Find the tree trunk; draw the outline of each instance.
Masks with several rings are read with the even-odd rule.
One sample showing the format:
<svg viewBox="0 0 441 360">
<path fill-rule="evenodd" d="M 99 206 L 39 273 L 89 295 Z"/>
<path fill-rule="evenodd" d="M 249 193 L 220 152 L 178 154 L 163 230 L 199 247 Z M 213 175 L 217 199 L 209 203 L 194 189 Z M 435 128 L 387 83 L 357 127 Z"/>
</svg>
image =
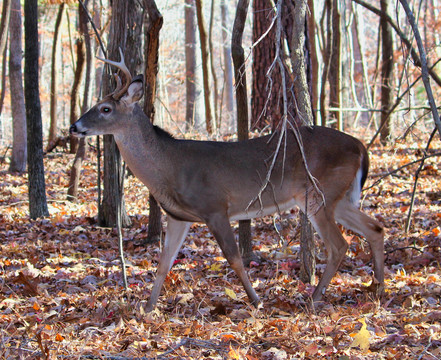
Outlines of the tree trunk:
<svg viewBox="0 0 441 360">
<path fill-rule="evenodd" d="M 11 0 L 3 0 L 2 15 L 0 22 L 0 54 L 3 54 L 4 51 L 6 46 L 7 39 L 9 26 L 10 16 L 11 4 Z"/>
<path fill-rule="evenodd" d="M 342 81 L 341 74 L 341 17 L 338 0 L 332 0 L 332 10 L 331 14 L 332 22 L 332 42 L 330 45 L 332 48 L 329 76 L 330 94 L 330 104 L 331 108 L 340 109 L 341 107 L 341 88 L 342 90 L 341 81 Z M 342 115 L 341 111 L 337 110 L 329 112 L 331 116 L 336 122 L 335 127 L 340 130 L 343 130 Z"/>
<path fill-rule="evenodd" d="M 210 66 L 213 81 L 214 103 L 214 124 L 217 130 L 219 130 L 221 122 L 219 116 L 219 110 L 218 112 L 219 104 L 218 83 L 217 79 L 216 68 L 214 63 L 213 40 L 212 31 L 213 33 L 214 14 L 215 0 L 212 0 L 211 3 L 210 17 L 209 26 L 209 34 L 208 38 Z"/>
<path fill-rule="evenodd" d="M 147 10 L 148 22 L 146 22 L 145 31 L 145 71 L 144 71 L 146 80 L 145 85 L 144 110 L 145 114 L 149 117 L 151 122 L 154 122 L 155 112 L 154 104 L 156 99 L 158 66 L 159 46 L 159 35 L 163 22 L 163 17 L 157 8 L 154 0 L 143 0 Z M 161 211 L 159 205 L 152 195 L 149 193 L 149 220 L 148 233 L 146 241 L 149 243 L 160 241 L 162 229 L 161 222 Z M 194 20 L 194 11 L 193 13 L 193 22 Z M 186 16 L 187 14 L 187 6 L 186 8 Z"/>
<path fill-rule="evenodd" d="M 7 61 L 7 47 L 6 45 L 3 53 L 2 56 L 1 74 L 1 78 L 0 82 L 1 84 L 0 99 L 0 146 L 3 146 L 4 133 L 3 126 L 3 117 L 1 116 L 3 108 L 5 96 L 6 96 L 6 83 Z"/>
<path fill-rule="evenodd" d="M 85 58 L 84 49 L 84 43 L 82 38 L 78 38 L 75 45 L 76 49 L 77 60 L 77 64 L 75 69 L 74 80 L 72 86 L 71 94 L 70 99 L 70 124 L 72 124 L 79 118 L 78 107 L 79 89 L 81 82 L 82 76 L 84 69 Z M 77 152 L 78 144 L 78 138 L 70 135 L 70 153 L 73 154 Z"/>
<path fill-rule="evenodd" d="M 324 68 L 322 74 L 321 82 L 320 97 L 319 104 L 320 102 L 320 111 L 321 125 L 326 127 L 328 118 L 327 119 L 326 104 L 326 85 L 329 78 L 330 66 L 332 54 L 333 30 L 331 23 L 332 4 L 332 0 L 325 0 L 324 3 L 323 16 L 326 17 L 326 39 L 324 39 L 325 44 L 324 47 L 324 56 L 323 54 Z"/>
<path fill-rule="evenodd" d="M 232 43 L 231 47 L 234 67 L 236 90 L 237 127 L 237 132 L 239 141 L 248 139 L 249 133 L 248 108 L 244 51 L 242 45 L 242 40 L 247 13 L 249 4 L 249 0 L 239 0 L 237 7 L 235 20 L 233 26 Z M 250 220 L 241 220 L 239 223 L 239 246 L 244 264 L 247 265 L 252 261 L 257 259 L 257 256 L 252 252 L 251 233 L 251 224 Z"/>
<path fill-rule="evenodd" d="M 61 3 L 59 6 L 59 8 L 56 20 L 54 33 L 53 40 L 52 52 L 51 75 L 51 81 L 50 104 L 50 124 L 48 142 L 48 149 L 53 147 L 53 146 L 56 141 L 58 128 L 57 119 L 57 69 L 57 63 L 56 59 L 59 34 L 60 27 L 65 4 Z"/>
<path fill-rule="evenodd" d="M 195 11 L 194 0 L 185 0 L 185 57 L 186 75 L 185 79 L 186 87 L 186 130 L 188 130 L 197 123 L 200 123 L 195 118 L 197 114 L 196 107 L 196 64 L 196 39 L 195 16 Z"/>
<path fill-rule="evenodd" d="M 221 0 L 221 11 L 222 33 L 223 50 L 224 70 L 224 86 L 225 104 L 227 112 L 227 119 L 232 120 L 228 123 L 234 122 L 234 98 L 233 94 L 234 90 L 233 85 L 233 72 L 230 46 L 228 33 L 227 30 L 229 28 L 228 19 L 228 8 L 225 3 L 225 0 Z"/>
<path fill-rule="evenodd" d="M 213 132 L 213 116 L 211 104 L 211 98 L 210 83 L 208 65 L 209 67 L 209 61 L 208 42 L 203 15 L 203 11 L 202 0 L 195 0 L 196 6 L 196 10 L 198 27 L 199 31 L 201 52 L 203 77 L 204 93 L 205 110 L 206 130 L 210 136 Z"/>
<path fill-rule="evenodd" d="M 314 111 L 318 109 L 319 106 L 318 101 L 319 100 L 318 91 L 319 64 L 316 43 L 316 26 L 315 21 L 314 0 L 308 0 L 308 5 L 309 11 L 307 15 L 308 41 L 308 46 L 310 62 L 310 82 L 311 104 L 313 111 L 313 121 L 316 125 L 316 115 Z"/>
<path fill-rule="evenodd" d="M 90 89 L 92 66 L 92 46 L 90 36 L 88 29 L 88 21 L 86 11 L 81 5 L 78 7 L 79 15 L 79 26 L 81 35 L 84 40 L 86 51 L 86 71 L 84 85 L 84 94 L 81 113 L 85 113 L 89 107 Z M 75 158 L 71 168 L 67 198 L 68 200 L 72 201 L 78 198 L 78 191 L 82 165 L 87 153 L 88 149 L 87 143 L 83 137 L 78 141 L 78 146 Z M 77 43 L 77 63 L 74 84 L 79 82 L 84 66 L 84 53 L 83 46 Z M 73 106 L 71 102 L 71 122 L 76 120 L 72 116 L 74 113 L 76 117 L 76 100 L 75 100 Z M 75 90 L 72 90 L 71 101 L 76 98 L 77 98 L 78 86 L 76 86 Z M 83 3 L 87 9 L 88 0 Z"/>
<path fill-rule="evenodd" d="M 384 17 L 380 17 L 380 22 L 382 38 L 382 65 L 381 74 L 382 78 L 381 97 L 381 123 L 380 140 L 382 144 L 386 144 L 390 137 L 392 129 L 391 128 L 392 123 L 389 113 L 390 110 L 393 105 L 393 90 L 392 92 L 393 84 L 393 37 L 392 28 Z M 389 14 L 392 5 L 390 0 L 380 0 L 382 13 Z"/>
<path fill-rule="evenodd" d="M 12 153 L 9 171 L 14 172 L 22 172 L 26 171 L 27 151 L 26 115 L 24 96 L 22 69 L 22 28 L 21 7 L 20 0 L 12 0 L 10 23 L 9 76 L 11 99 L 11 109 L 13 121 L 13 142 Z"/>
<path fill-rule="evenodd" d="M 276 55 L 276 30 L 274 25 L 263 39 L 259 39 L 269 30 L 275 14 L 269 0 L 253 0 L 253 43 L 257 43 L 253 48 L 252 78 L 251 109 L 251 128 L 261 130 L 265 128 L 275 129 L 282 118 L 283 112 L 281 97 L 281 75 L 277 66 L 272 69 L 271 74 L 269 72 Z"/>
<path fill-rule="evenodd" d="M 297 114 L 298 119 L 305 125 L 312 125 L 314 116 L 311 102 L 311 98 L 307 76 L 308 70 L 307 65 L 311 66 L 311 61 L 306 61 L 304 50 L 306 43 L 306 38 L 307 29 L 306 25 L 307 13 L 307 0 L 294 0 L 292 4 L 288 3 L 293 17 L 291 36 L 289 40 L 291 53 L 290 52 L 293 73 L 291 78 L 295 79 L 293 84 Z M 312 227 L 308 219 L 308 193 L 306 193 L 305 208 L 305 212 L 301 214 L 300 259 L 301 267 L 299 275 L 302 281 L 310 283 L 314 282 L 315 276 L 315 246 Z M 306 189 L 310 188 L 309 184 L 310 180 L 307 176 L 305 179 Z"/>
<path fill-rule="evenodd" d="M 108 56 L 109 59 L 119 59 L 119 47 L 123 50 L 126 61 L 126 65 L 131 73 L 135 73 L 136 67 L 140 65 L 140 57 L 141 45 L 137 43 L 140 39 L 142 21 L 140 7 L 137 1 L 133 0 L 115 0 L 112 7 L 111 26 Z M 117 222 L 117 211 L 119 202 L 121 208 L 121 225 L 126 228 L 131 223 L 125 209 L 125 201 L 123 192 L 120 188 L 122 182 L 123 172 L 120 154 L 112 135 L 104 135 L 104 165 L 103 188 L 103 195 L 102 202 L 99 207 L 99 222 L 102 226 L 115 227 Z M 103 83 L 103 94 L 107 94 L 111 92 L 110 87 L 112 82 L 110 74 L 106 74 Z M 115 194 L 120 194 L 121 198 L 119 200 Z"/>
<path fill-rule="evenodd" d="M 2 64 L 1 84 L 0 99 L 0 114 L 1 115 L 3 107 L 6 90 L 5 88 L 6 82 L 7 46 L 7 42 L 9 27 L 10 14 L 11 4 L 11 0 L 3 0 L 2 15 L 0 22 L 0 53 L 3 57 Z M 0 115 L 0 146 L 3 140 L 3 125 L 2 121 L 3 119 Z"/>
<path fill-rule="evenodd" d="M 78 196 L 78 192 L 80 175 L 82 167 L 82 164 L 85 158 L 87 151 L 87 143 L 85 138 L 80 138 L 77 151 L 75 157 L 74 161 L 71 168 L 69 184 L 67 195 L 67 200 L 72 201 L 76 200 Z"/>
<path fill-rule="evenodd" d="M 24 73 L 25 93 L 25 100 L 27 124 L 28 148 L 28 171 L 29 203 L 30 217 L 33 219 L 49 215 L 46 199 L 43 157 L 43 142 L 41 110 L 39 92 L 39 66 L 38 62 L 39 58 L 38 33 L 38 0 L 26 0 L 24 4 L 25 12 L 25 69 Z"/>
</svg>

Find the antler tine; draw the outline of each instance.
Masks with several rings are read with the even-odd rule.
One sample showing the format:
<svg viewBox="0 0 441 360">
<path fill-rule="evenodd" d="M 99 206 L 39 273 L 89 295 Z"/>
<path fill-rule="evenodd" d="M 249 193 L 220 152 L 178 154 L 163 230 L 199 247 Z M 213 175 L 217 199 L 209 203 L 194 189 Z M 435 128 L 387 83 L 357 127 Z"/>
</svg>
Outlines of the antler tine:
<svg viewBox="0 0 441 360">
<path fill-rule="evenodd" d="M 120 61 L 118 62 L 98 57 L 97 58 L 102 61 L 118 68 L 124 75 L 126 79 L 125 78 L 126 81 L 123 87 L 121 87 L 121 79 L 117 80 L 117 87 L 113 93 L 111 95 L 113 98 L 118 99 L 122 97 L 127 90 L 131 82 L 132 78 L 130 72 L 125 64 L 124 56 L 122 51 L 120 47 L 119 49 L 120 55 Z"/>
</svg>

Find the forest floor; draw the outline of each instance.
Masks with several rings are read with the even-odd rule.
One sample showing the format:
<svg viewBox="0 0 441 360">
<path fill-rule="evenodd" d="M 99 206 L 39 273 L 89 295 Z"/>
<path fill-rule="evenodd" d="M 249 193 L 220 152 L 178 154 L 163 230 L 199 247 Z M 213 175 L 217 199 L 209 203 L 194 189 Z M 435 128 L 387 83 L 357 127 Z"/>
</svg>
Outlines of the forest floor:
<svg viewBox="0 0 441 360">
<path fill-rule="evenodd" d="M 79 199 L 74 204 L 65 200 L 72 155 L 62 152 L 48 154 L 44 159 L 50 217 L 32 222 L 28 217 L 27 176 L 7 173 L 7 160 L 2 162 L 0 169 L 0 359 L 262 359 L 441 359 L 441 169 L 439 156 L 429 157 L 420 173 L 410 231 L 404 232 L 417 165 L 405 167 L 391 176 L 379 179 L 393 170 L 422 157 L 425 144 L 416 140 L 411 144 L 408 138 L 406 144 L 397 143 L 390 147 L 374 147 L 371 151 L 371 170 L 363 200 L 363 209 L 385 226 L 386 276 L 386 292 L 379 300 L 368 290 L 371 279 L 371 265 L 367 243 L 353 234 L 343 233 L 350 245 L 347 256 L 326 292 L 323 305 L 315 309 L 308 304 L 313 287 L 299 280 L 297 211 L 293 211 L 274 221 L 269 217 L 253 221 L 254 248 L 266 259 L 260 264 L 254 263 L 249 270 L 250 277 L 264 307 L 256 311 L 248 302 L 245 292 L 205 226 L 198 224 L 192 226 L 187 240 L 167 278 L 156 310 L 150 313 L 142 311 L 151 291 L 159 253 L 159 244 L 143 245 L 148 230 L 147 193 L 143 185 L 132 176 L 125 180 L 126 207 L 134 226 L 123 231 L 128 270 L 129 291 L 124 291 L 119 263 L 116 230 L 97 226 L 96 157 L 91 153 L 83 169 Z M 317 275 L 323 271 L 325 258 L 322 243 L 318 238 Z M 440 153 L 441 145 L 437 140 L 428 154 Z M 273 230 L 276 224 L 282 237 Z"/>
</svg>

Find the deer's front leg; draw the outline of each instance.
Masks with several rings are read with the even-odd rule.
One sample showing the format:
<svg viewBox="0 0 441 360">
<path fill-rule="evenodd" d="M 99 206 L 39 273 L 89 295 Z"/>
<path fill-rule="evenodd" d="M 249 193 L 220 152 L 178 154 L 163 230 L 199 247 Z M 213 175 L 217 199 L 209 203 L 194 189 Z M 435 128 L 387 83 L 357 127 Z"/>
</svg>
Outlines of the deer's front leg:
<svg viewBox="0 0 441 360">
<path fill-rule="evenodd" d="M 150 298 L 146 306 L 146 311 L 152 311 L 157 302 L 164 281 L 174 262 L 192 223 L 188 222 L 180 221 L 168 216 L 167 219 L 167 226 L 165 240 L 159 262 L 155 281 L 152 290 Z"/>
<path fill-rule="evenodd" d="M 229 220 L 226 215 L 216 214 L 209 217 L 206 223 L 215 238 L 220 246 L 223 253 L 228 262 L 239 278 L 243 285 L 251 303 L 257 307 L 260 300 L 251 283 L 245 270 L 241 256 L 231 228 Z"/>
</svg>

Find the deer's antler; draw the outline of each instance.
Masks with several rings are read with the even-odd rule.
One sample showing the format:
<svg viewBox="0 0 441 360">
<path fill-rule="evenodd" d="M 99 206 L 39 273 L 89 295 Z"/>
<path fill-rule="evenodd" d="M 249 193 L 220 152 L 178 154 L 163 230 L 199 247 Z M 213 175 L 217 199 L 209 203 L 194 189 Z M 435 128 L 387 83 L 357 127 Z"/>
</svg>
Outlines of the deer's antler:
<svg viewBox="0 0 441 360">
<path fill-rule="evenodd" d="M 121 98 L 127 90 L 131 82 L 132 78 L 130 72 L 125 64 L 124 57 L 122 50 L 119 47 L 120 57 L 120 61 L 118 62 L 98 57 L 97 58 L 102 61 L 118 68 L 122 72 L 125 77 L 125 82 L 121 80 L 119 76 L 115 74 L 115 78 L 117 83 L 117 87 L 111 95 L 113 98 L 117 100 Z M 122 85 L 124 82 L 124 86 Z"/>
</svg>

